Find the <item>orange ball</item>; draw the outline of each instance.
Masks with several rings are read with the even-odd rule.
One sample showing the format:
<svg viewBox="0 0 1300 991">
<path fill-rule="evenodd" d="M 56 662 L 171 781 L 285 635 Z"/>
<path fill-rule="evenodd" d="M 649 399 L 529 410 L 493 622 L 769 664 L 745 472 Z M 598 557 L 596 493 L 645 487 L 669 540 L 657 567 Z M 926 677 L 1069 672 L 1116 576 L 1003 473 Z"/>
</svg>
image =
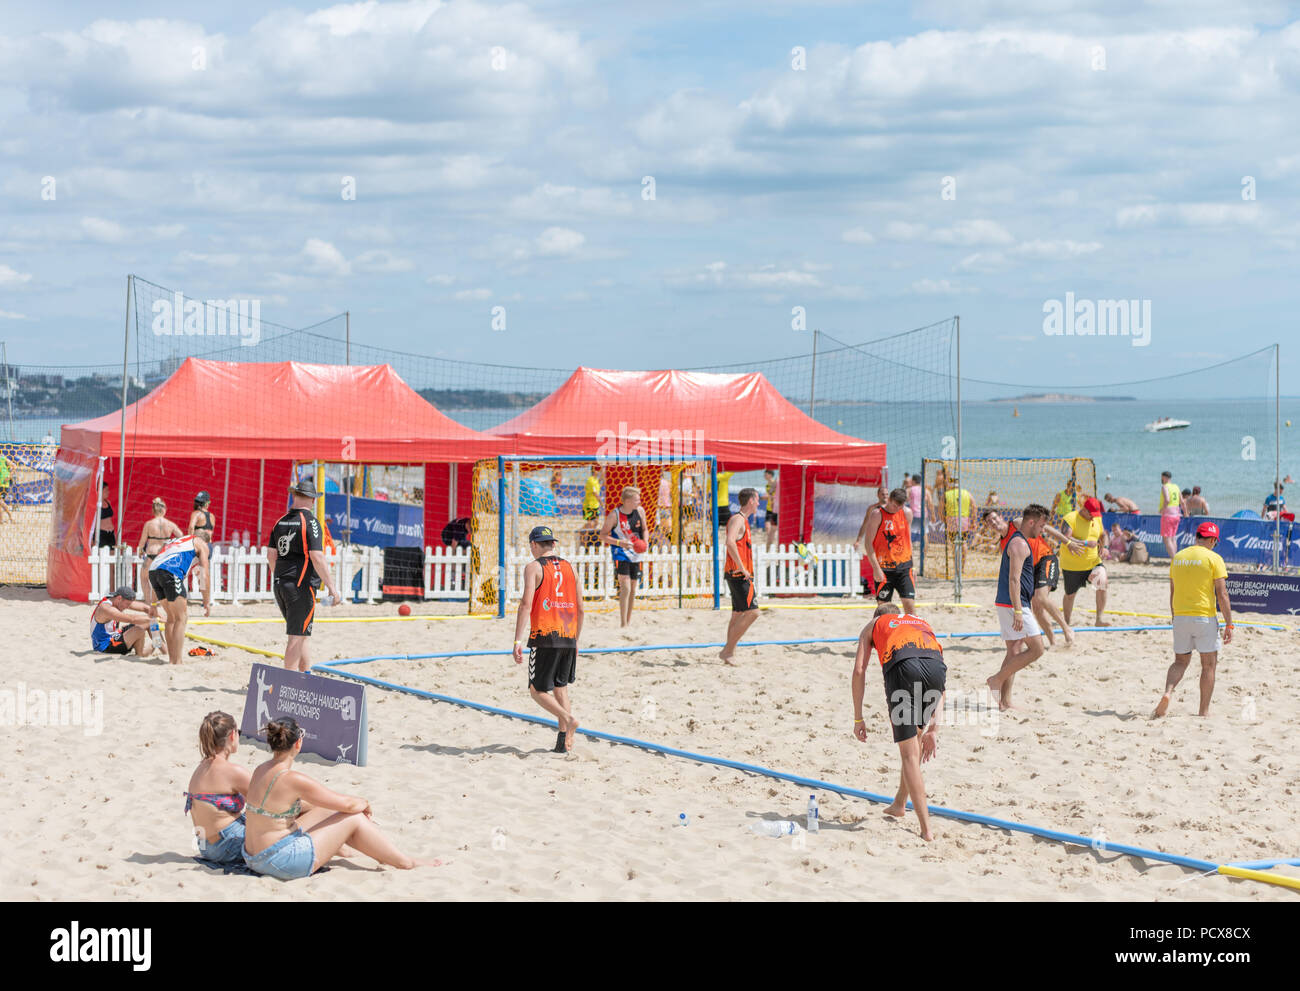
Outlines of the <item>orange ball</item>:
<svg viewBox="0 0 1300 991">
<path fill-rule="evenodd" d="M 399 607 L 398 611 L 400 616 L 409 616 L 411 612 L 410 604 L 402 603 Z"/>
</svg>

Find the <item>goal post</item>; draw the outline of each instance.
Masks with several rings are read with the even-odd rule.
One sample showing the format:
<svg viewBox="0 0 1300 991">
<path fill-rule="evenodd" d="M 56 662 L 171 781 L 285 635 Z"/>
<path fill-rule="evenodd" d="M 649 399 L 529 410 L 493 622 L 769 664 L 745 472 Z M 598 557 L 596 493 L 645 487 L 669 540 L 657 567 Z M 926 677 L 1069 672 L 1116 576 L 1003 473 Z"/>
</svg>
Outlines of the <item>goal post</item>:
<svg viewBox="0 0 1300 991">
<path fill-rule="evenodd" d="M 618 583 L 611 548 L 598 539 L 608 513 L 620 503 L 624 488 L 637 488 L 647 527 L 647 550 L 639 555 L 641 562 L 637 599 L 639 605 L 719 608 L 721 582 L 718 541 L 717 466 L 714 456 L 683 459 L 536 456 L 532 457 L 500 457 L 476 461 L 472 474 L 473 504 L 469 527 L 471 548 L 469 612 L 504 617 L 509 604 L 521 596 L 523 567 L 531 560 L 527 538 L 533 526 L 548 525 L 556 535 L 558 553 L 570 561 L 584 590 L 584 600 L 617 599 Z"/>
<path fill-rule="evenodd" d="M 1058 525 L 1062 515 L 1081 506 L 1085 498 L 1097 495 L 1095 464 L 1090 458 L 961 458 L 959 479 L 956 475 L 958 463 L 955 459 L 925 459 L 923 463 L 924 500 L 920 574 L 927 578 L 956 579 L 960 550 L 961 578 L 997 578 L 1000 555 L 1000 535 L 986 517 L 993 512 L 1005 520 L 1015 519 L 1031 502 L 1046 506 L 1051 513 L 1051 522 Z"/>
</svg>

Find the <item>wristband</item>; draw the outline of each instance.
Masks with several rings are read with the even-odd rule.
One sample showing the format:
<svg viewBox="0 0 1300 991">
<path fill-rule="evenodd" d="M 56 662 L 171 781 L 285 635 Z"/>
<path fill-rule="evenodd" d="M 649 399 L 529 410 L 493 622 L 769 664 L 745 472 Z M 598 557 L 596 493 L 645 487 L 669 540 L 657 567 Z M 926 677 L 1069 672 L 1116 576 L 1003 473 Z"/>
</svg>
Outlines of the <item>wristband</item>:
<svg viewBox="0 0 1300 991">
<path fill-rule="evenodd" d="M 864 719 L 860 718 L 854 720 L 855 724 L 864 722 Z"/>
</svg>

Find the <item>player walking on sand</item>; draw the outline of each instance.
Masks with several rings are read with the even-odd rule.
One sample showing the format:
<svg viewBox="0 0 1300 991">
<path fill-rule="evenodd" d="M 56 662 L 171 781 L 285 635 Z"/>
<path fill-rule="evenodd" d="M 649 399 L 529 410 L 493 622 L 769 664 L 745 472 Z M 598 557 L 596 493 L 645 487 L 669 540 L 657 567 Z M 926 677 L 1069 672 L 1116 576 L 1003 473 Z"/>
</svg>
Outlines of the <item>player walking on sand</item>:
<svg viewBox="0 0 1300 991">
<path fill-rule="evenodd" d="M 530 531 L 529 544 L 534 560 L 525 566 L 522 595 L 517 614 L 513 654 L 516 664 L 522 663 L 524 646 L 529 648 L 529 692 L 534 702 L 556 718 L 559 732 L 554 750 L 561 753 L 572 749 L 579 724 L 571 709 L 568 687 L 576 680 L 576 654 L 584 616 L 582 597 L 570 563 L 554 554 L 555 538 L 551 527 L 539 526 Z"/>
<path fill-rule="evenodd" d="M 862 710 L 866 668 L 873 648 L 880 658 L 886 698 L 894 740 L 899 746 L 901 765 L 899 789 L 893 803 L 883 811 L 898 819 L 905 815 L 907 800 L 911 799 L 923 840 L 932 841 L 926 794 L 920 765 L 933 757 L 937 750 L 937 724 L 946 687 L 946 667 L 938 640 L 926 620 L 912 615 L 899 615 L 899 607 L 891 603 L 881 603 L 859 637 L 852 678 L 852 692 L 855 716 L 853 734 L 861 742 L 866 742 L 867 732 Z"/>
<path fill-rule="evenodd" d="M 1046 639 L 1046 648 L 1055 647 L 1055 639 L 1052 627 L 1053 621 L 1062 628 L 1066 647 L 1072 647 L 1074 642 L 1073 631 L 1049 596 L 1056 590 L 1059 581 L 1060 569 L 1056 551 L 1046 538 L 1050 537 L 1059 543 L 1070 544 L 1075 551 L 1082 552 L 1085 547 L 1044 522 L 1041 537 L 1029 539 L 1034 567 L 1034 592 L 1030 607 Z M 1010 524 L 995 513 L 991 513 L 987 518 L 994 530 L 998 531 L 1004 546 L 1009 525 L 1014 525 L 1017 529 L 1022 529 L 1022 518 L 1017 518 Z"/>
<path fill-rule="evenodd" d="M 332 578 L 324 550 L 322 527 L 311 509 L 318 495 L 312 479 L 303 479 L 290 488 L 291 508 L 272 528 L 269 541 L 268 561 L 273 577 L 273 589 L 275 600 L 286 623 L 287 642 L 283 664 L 287 670 L 307 671 L 310 666 L 308 641 L 312 634 L 317 592 L 323 581 L 328 591 L 331 605 L 337 605 L 341 598 Z"/>
<path fill-rule="evenodd" d="M 985 682 L 1002 710 L 1012 708 L 1011 691 L 1015 673 L 1042 657 L 1044 651 L 1040 628 L 1031 607 L 1034 589 L 1033 551 L 1029 540 L 1039 538 L 1050 514 L 1045 506 L 1030 503 L 1023 512 L 1020 525 L 1010 524 L 1003 542 L 995 603 L 1006 651 L 1000 670 Z"/>
<path fill-rule="evenodd" d="M 1073 541 L 1061 552 L 1061 569 L 1064 581 L 1063 616 L 1070 623 L 1076 593 L 1087 583 L 1095 588 L 1095 625 L 1102 628 L 1111 625 L 1103 616 L 1108 594 L 1108 574 L 1100 559 L 1100 549 L 1105 539 L 1101 502 L 1094 497 L 1088 497 L 1080 509 L 1065 514 L 1062 518 L 1063 532 L 1069 534 Z M 1079 543 L 1083 545 L 1081 552 L 1074 549 Z"/>
<path fill-rule="evenodd" d="M 1172 473 L 1164 470 L 1161 474 L 1161 494 L 1159 506 L 1161 521 L 1161 535 L 1167 557 L 1172 561 L 1177 551 L 1177 534 L 1182 514 L 1182 498 L 1178 487 L 1171 481 Z"/>
<path fill-rule="evenodd" d="M 758 506 L 758 491 L 753 488 L 744 488 L 739 494 L 739 512 L 730 517 L 725 530 L 726 540 L 725 576 L 732 598 L 732 614 L 728 624 L 725 646 L 718 656 L 725 663 L 731 666 L 737 644 L 746 631 L 752 626 L 758 615 L 758 606 L 754 586 L 754 573 L 752 539 L 748 518 Z"/>
<path fill-rule="evenodd" d="M 896 590 L 899 594 L 904 613 L 915 614 L 915 588 L 912 574 L 911 511 L 906 490 L 900 487 L 889 492 L 883 504 L 874 505 L 869 508 L 854 543 L 855 554 L 865 545 L 878 601 L 889 602 Z"/>
<path fill-rule="evenodd" d="M 1178 552 L 1170 563 L 1170 604 L 1172 616 L 1175 658 L 1167 673 L 1166 687 L 1152 717 L 1162 717 L 1167 711 L 1174 691 L 1185 673 L 1194 649 L 1200 653 L 1201 663 L 1199 716 L 1207 716 L 1214 687 L 1218 652 L 1223 644 L 1231 643 L 1233 635 L 1231 608 L 1226 585 L 1227 570 L 1223 558 L 1214 551 L 1219 538 L 1217 524 L 1203 521 L 1197 528 L 1195 544 Z M 1221 638 L 1215 609 L 1216 603 L 1224 618 L 1225 628 Z"/>
<path fill-rule="evenodd" d="M 640 490 L 635 486 L 627 486 L 622 489 L 620 505 L 609 513 L 600 534 L 601 542 L 611 546 L 618 585 L 620 628 L 629 625 L 641 573 L 641 555 L 646 552 L 648 545 L 646 538 L 649 526 L 640 503 Z"/>
</svg>

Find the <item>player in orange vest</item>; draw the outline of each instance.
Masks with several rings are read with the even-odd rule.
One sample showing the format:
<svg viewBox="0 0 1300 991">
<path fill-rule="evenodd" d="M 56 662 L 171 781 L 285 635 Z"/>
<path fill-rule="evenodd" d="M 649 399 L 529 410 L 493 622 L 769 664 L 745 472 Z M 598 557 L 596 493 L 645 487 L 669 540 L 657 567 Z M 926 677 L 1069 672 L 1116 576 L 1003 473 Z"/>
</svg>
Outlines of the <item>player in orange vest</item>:
<svg viewBox="0 0 1300 991">
<path fill-rule="evenodd" d="M 881 603 L 860 635 L 852 677 L 852 689 L 855 717 L 853 731 L 859 742 L 866 742 L 867 732 L 862 709 L 867 665 L 873 648 L 880 658 L 890 721 L 901 758 L 900 785 L 894 801 L 884 812 L 899 819 L 904 816 L 909 795 L 924 839 L 932 841 L 925 788 L 920 765 L 933 757 L 937 750 L 937 724 L 946 688 L 946 670 L 942 649 L 929 624 L 917 615 L 901 615 L 898 605 Z"/>
<path fill-rule="evenodd" d="M 904 613 L 915 614 L 915 588 L 912 574 L 911 511 L 907 504 L 908 498 L 905 488 L 894 488 L 883 503 L 874 505 L 869 509 L 854 543 L 855 551 L 863 542 L 870 565 L 877 600 L 883 602 L 890 601 L 895 591 L 899 593 Z"/>
<path fill-rule="evenodd" d="M 579 723 L 571 710 L 568 688 L 576 679 L 577 642 L 581 632 L 584 614 L 581 591 L 571 564 L 554 553 L 555 537 L 550 527 L 540 526 L 532 528 L 529 539 L 534 560 L 525 566 L 523 594 L 518 608 L 513 655 L 516 663 L 522 663 L 524 645 L 529 648 L 529 692 L 534 701 L 557 719 L 559 733 L 554 750 L 561 753 L 572 749 Z"/>
<path fill-rule="evenodd" d="M 732 614 L 728 624 L 725 646 L 718 656 L 725 664 L 733 665 L 732 658 L 740 638 L 751 627 L 758 616 L 758 605 L 755 592 L 752 536 L 748 518 L 758 507 L 758 491 L 753 488 L 745 488 L 738 494 L 739 512 L 729 517 L 725 529 L 726 549 L 725 574 L 732 600 Z"/>
</svg>

